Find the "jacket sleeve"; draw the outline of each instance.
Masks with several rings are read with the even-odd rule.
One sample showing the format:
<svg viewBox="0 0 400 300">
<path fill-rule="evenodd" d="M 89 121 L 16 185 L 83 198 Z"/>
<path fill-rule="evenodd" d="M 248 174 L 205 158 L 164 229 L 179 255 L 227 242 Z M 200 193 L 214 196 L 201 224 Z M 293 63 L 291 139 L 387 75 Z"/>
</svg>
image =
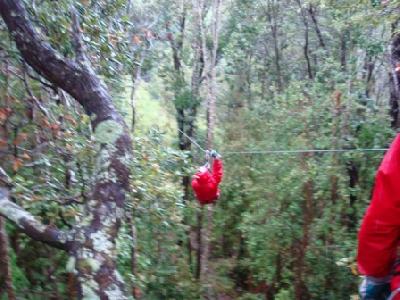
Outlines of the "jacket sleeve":
<svg viewBox="0 0 400 300">
<path fill-rule="evenodd" d="M 215 159 L 213 163 L 213 169 L 212 174 L 215 181 L 218 185 L 221 181 L 223 176 L 223 165 L 221 160 L 219 159 Z"/>
<path fill-rule="evenodd" d="M 380 277 L 387 276 L 390 272 L 396 257 L 396 248 L 399 243 L 400 233 L 400 135 L 398 135 L 385 155 L 376 175 L 373 197 L 364 217 L 358 236 L 358 245 L 357 262 L 360 273 L 370 276 Z"/>
</svg>

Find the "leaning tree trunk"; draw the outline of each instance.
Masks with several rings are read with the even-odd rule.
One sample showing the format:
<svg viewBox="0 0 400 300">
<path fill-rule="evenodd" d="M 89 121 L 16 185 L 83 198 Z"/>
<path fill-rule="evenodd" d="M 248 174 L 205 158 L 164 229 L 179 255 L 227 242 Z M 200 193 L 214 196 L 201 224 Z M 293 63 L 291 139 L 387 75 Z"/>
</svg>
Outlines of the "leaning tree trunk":
<svg viewBox="0 0 400 300">
<path fill-rule="evenodd" d="M 27 15 L 26 8 L 21 0 L 0 0 L 0 12 L 23 58 L 33 69 L 50 82 L 67 92 L 80 103 L 91 118 L 96 142 L 97 158 L 91 190 L 82 218 L 71 232 L 63 232 L 54 227 L 42 225 L 29 213 L 10 201 L 7 192 L 3 188 L 0 192 L 0 214 L 11 220 L 20 229 L 35 239 L 65 250 L 70 254 L 68 269 L 76 274 L 79 287 L 79 298 L 90 299 L 127 299 L 123 280 L 116 269 L 116 239 L 124 211 L 124 200 L 129 188 L 129 170 L 128 165 L 132 155 L 131 140 L 125 122 L 116 110 L 106 89 L 94 72 L 85 56 L 79 30 L 74 30 L 74 39 L 77 61 L 73 61 L 63 57 L 59 54 L 46 42 L 39 37 Z M 74 17 L 74 28 L 80 27 Z"/>
<path fill-rule="evenodd" d="M 314 75 L 313 76 L 313 71 L 311 66 L 309 44 L 309 25 L 308 16 L 305 10 L 302 5 L 303 5 L 301 1 L 297 0 L 301 14 L 301 15 L 305 29 L 304 32 L 304 44 L 303 48 L 304 56 L 306 61 L 308 77 L 311 81 L 313 79 Z"/>
<path fill-rule="evenodd" d="M 315 7 L 310 3 L 308 7 L 308 12 L 311 18 L 314 25 L 314 28 L 319 41 L 319 45 L 325 50 L 326 50 L 326 45 L 320 29 L 319 26 L 316 15 Z"/>
</svg>

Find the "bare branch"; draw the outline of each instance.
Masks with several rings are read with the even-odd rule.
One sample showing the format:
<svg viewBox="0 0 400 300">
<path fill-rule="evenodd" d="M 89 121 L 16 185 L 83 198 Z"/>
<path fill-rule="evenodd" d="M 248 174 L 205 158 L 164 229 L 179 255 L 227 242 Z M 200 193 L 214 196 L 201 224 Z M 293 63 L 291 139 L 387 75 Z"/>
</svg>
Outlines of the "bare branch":
<svg viewBox="0 0 400 300">
<path fill-rule="evenodd" d="M 43 242 L 57 248 L 64 250 L 68 250 L 71 244 L 71 241 L 67 233 L 49 225 L 43 225 L 38 221 L 28 212 L 21 207 L 9 200 L 9 193 L 8 188 L 0 187 L 0 214 L 12 222 L 23 232 L 35 240 Z"/>
<path fill-rule="evenodd" d="M 23 80 L 25 87 L 25 88 L 32 101 L 46 117 L 50 118 L 50 116 L 47 110 L 41 104 L 39 100 L 35 97 L 33 93 L 26 77 L 27 73 L 27 67 L 25 63 L 23 63 L 24 69 L 22 81 Z"/>
<path fill-rule="evenodd" d="M 0 184 L 1 186 L 12 187 L 12 183 L 10 178 L 7 173 L 3 170 L 4 169 L 0 167 Z"/>
<path fill-rule="evenodd" d="M 73 44 L 76 56 L 76 62 L 80 64 L 84 64 L 88 61 L 87 60 L 85 53 L 85 48 L 82 39 L 82 31 L 79 22 L 78 12 L 73 5 L 70 10 L 71 14 L 72 22 L 72 36 Z"/>
<path fill-rule="evenodd" d="M 26 75 L 27 75 L 32 79 L 39 82 L 41 84 L 45 87 L 52 90 L 56 92 L 57 88 L 53 85 L 42 80 L 41 78 L 37 77 L 30 73 L 29 69 L 30 68 L 26 67 Z"/>
</svg>

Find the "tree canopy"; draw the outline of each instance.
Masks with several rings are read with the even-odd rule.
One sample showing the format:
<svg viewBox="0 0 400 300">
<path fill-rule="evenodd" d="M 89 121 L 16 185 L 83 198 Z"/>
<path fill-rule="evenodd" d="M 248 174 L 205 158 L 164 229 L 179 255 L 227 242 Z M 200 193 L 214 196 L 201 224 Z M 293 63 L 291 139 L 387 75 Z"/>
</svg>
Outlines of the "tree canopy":
<svg viewBox="0 0 400 300">
<path fill-rule="evenodd" d="M 376 168 L 400 126 L 400 64 L 399 1 L 263 0 L 118 0 L 114 1 L 68 0 L 0 0 L 0 207 L 0 299 L 297 299 L 348 299 L 356 296 L 359 279 L 355 264 L 358 228 L 371 196 Z M 199 206 L 190 187 L 191 177 L 206 161 L 205 150 L 216 149 L 222 156 L 225 170 L 220 197 L 214 205 Z"/>
</svg>

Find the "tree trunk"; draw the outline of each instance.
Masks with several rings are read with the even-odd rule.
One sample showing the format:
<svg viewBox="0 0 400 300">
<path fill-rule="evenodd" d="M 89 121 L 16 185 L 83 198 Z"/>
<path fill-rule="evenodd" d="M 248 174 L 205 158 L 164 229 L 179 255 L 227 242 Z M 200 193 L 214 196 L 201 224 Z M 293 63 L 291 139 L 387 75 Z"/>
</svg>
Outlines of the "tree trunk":
<svg viewBox="0 0 400 300">
<path fill-rule="evenodd" d="M 12 280 L 12 273 L 9 255 L 8 248 L 9 250 L 8 236 L 5 227 L 5 218 L 0 216 L 0 263 L 1 267 L 0 274 L 0 296 L 5 292 L 8 296 L 8 300 L 12 300 L 16 299 L 15 291 Z"/>
<path fill-rule="evenodd" d="M 373 56 L 367 51 L 365 59 L 364 70 L 365 73 L 364 74 L 363 79 L 365 79 L 365 86 L 366 86 L 365 91 L 365 95 L 368 99 L 370 96 L 372 87 L 373 87 L 374 80 L 373 79 L 373 75 L 375 67 L 375 61 Z"/>
<path fill-rule="evenodd" d="M 9 299 L 16 299 L 14 287 L 12 281 L 12 271 L 10 263 L 9 252 L 9 244 L 8 235 L 5 226 L 5 220 L 1 215 L 0 218 L 0 279 L 0 299 L 4 293 L 7 293 Z M 1 90 L 0 98 L 5 100 L 6 107 L 8 107 L 9 91 L 9 75 L 8 71 L 9 65 L 8 58 L 5 62 L 5 68 L 6 72 L 5 81 L 5 88 Z M 2 129 L 0 132 L 0 140 L 8 141 L 8 137 L 7 122 L 5 122 L 0 129 Z M 3 156 L 0 152 L 0 161 L 6 161 L 6 155 Z M 4 185 L 0 179 L 0 186 Z"/>
<path fill-rule="evenodd" d="M 74 274 L 70 272 L 67 275 L 67 280 L 68 296 L 68 300 L 72 300 L 77 299 L 78 296 L 77 291 L 77 282 L 75 274 Z"/>
<path fill-rule="evenodd" d="M 126 194 L 129 190 L 129 177 L 130 173 L 128 164 L 132 155 L 132 146 L 130 137 L 125 123 L 115 108 L 108 92 L 94 72 L 86 58 L 79 30 L 74 30 L 73 42 L 75 47 L 77 62 L 62 57 L 46 42 L 41 39 L 28 19 L 26 10 L 21 0 L 0 0 L 0 12 L 24 60 L 36 71 L 50 82 L 66 91 L 82 105 L 88 115 L 92 115 L 92 126 L 96 143 L 97 158 L 89 200 L 85 205 L 83 217 L 70 233 L 64 233 L 55 228 L 42 225 L 30 214 L 8 200 L 8 195 L 4 192 L 0 193 L 0 213 L 12 221 L 22 230 L 33 238 L 68 251 L 70 257 L 67 269 L 76 274 L 78 282 L 80 299 L 127 299 L 123 279 L 118 273 L 116 266 L 116 246 L 115 242 L 124 212 L 124 202 Z M 75 14 L 73 27 L 79 27 Z"/>
<path fill-rule="evenodd" d="M 314 25 L 315 31 L 319 41 L 320 46 L 324 49 L 326 49 L 326 45 L 320 29 L 318 23 L 316 16 L 314 5 L 310 4 L 309 5 L 308 11 Z"/>
<path fill-rule="evenodd" d="M 297 2 L 299 6 L 304 26 L 305 26 L 304 37 L 305 40 L 303 48 L 305 58 L 307 67 L 307 71 L 309 79 L 312 80 L 313 78 L 313 73 L 311 65 L 310 57 L 309 52 L 309 24 L 306 12 L 305 11 L 302 6 L 302 4 L 300 0 L 297 1 Z"/>
<path fill-rule="evenodd" d="M 278 37 L 278 33 L 277 10 L 276 6 L 280 4 L 276 3 L 271 3 L 271 1 L 268 1 L 267 19 L 268 19 L 269 24 L 273 40 L 274 54 L 275 58 L 274 59 L 275 66 L 277 77 L 277 83 L 278 91 L 282 92 L 283 88 L 283 81 L 281 65 L 281 59 L 279 43 Z"/>
<path fill-rule="evenodd" d="M 345 29 L 344 28 L 342 34 L 341 32 L 340 41 L 340 63 L 342 71 L 346 71 L 347 67 L 347 44 L 349 37 L 350 33 L 348 28 Z"/>
<path fill-rule="evenodd" d="M 196 270 L 195 275 L 196 279 L 200 280 L 201 273 L 202 267 L 203 247 L 203 233 L 202 235 L 203 229 L 203 216 L 204 212 L 203 211 L 203 206 L 197 213 L 197 229 L 196 233 L 197 241 L 197 245 L 196 266 Z"/>
<path fill-rule="evenodd" d="M 347 226 L 350 231 L 352 231 L 356 229 L 357 223 L 357 213 L 355 203 L 356 205 L 357 199 L 357 195 L 355 191 L 357 187 L 359 179 L 358 168 L 354 161 L 349 161 L 347 164 L 347 170 L 349 178 L 349 188 L 350 192 L 349 199 L 349 211 L 347 214 Z"/>
<path fill-rule="evenodd" d="M 206 226 L 204 226 L 205 221 L 202 226 L 201 235 L 201 264 L 200 277 L 200 281 L 204 290 L 203 295 L 204 299 L 213 299 L 212 283 L 210 279 L 212 272 L 209 267 L 210 245 L 210 241 L 213 225 L 213 205 L 209 205 L 202 211 L 206 216 Z M 203 219 L 204 222 L 204 216 Z"/>
<path fill-rule="evenodd" d="M 332 149 L 339 149 L 340 129 L 341 105 L 341 101 L 342 93 L 339 91 L 335 91 L 332 98 L 333 102 L 332 115 L 333 124 L 332 125 Z M 336 170 L 334 170 L 334 173 L 330 176 L 331 180 L 331 198 L 332 204 L 336 204 L 339 197 L 339 179 Z M 332 154 L 332 166 L 339 166 L 338 154 L 336 152 Z"/>
<path fill-rule="evenodd" d="M 183 151 L 191 151 L 191 143 L 190 138 L 192 138 L 194 130 L 194 121 L 197 110 L 195 108 L 192 110 L 190 109 L 193 101 L 187 101 L 190 105 L 183 106 L 178 99 L 185 96 L 184 94 L 186 86 L 186 83 L 182 69 L 182 52 L 186 22 L 186 8 L 183 6 L 181 18 L 179 24 L 179 38 L 177 39 L 169 32 L 169 39 L 171 47 L 174 67 L 174 91 L 175 101 L 174 103 L 176 111 L 176 118 L 178 126 L 178 131 L 179 149 Z M 188 201 L 190 197 L 190 177 L 187 175 L 183 175 L 182 180 L 183 198 L 184 202 Z M 196 68 L 197 59 L 194 63 Z M 190 111 L 188 114 L 188 107 Z M 166 30 L 169 30 L 168 26 Z"/>
<path fill-rule="evenodd" d="M 394 130 L 400 128 L 400 67 L 400 33 L 396 33 L 397 23 L 396 21 L 392 26 L 391 58 L 390 91 L 390 113 L 392 120 L 391 125 Z"/>
<path fill-rule="evenodd" d="M 202 11 L 203 3 L 201 0 L 197 7 L 198 13 L 198 28 L 200 29 L 202 41 L 202 50 L 205 64 L 206 74 L 207 112 L 207 149 L 212 149 L 214 145 L 214 131 L 216 123 L 216 105 L 217 91 L 216 74 L 217 52 L 219 40 L 219 36 L 220 0 L 213 0 L 211 4 L 212 8 L 212 15 L 211 20 L 213 20 L 211 26 L 212 47 L 209 55 L 206 43 L 206 33 L 203 22 L 203 17 L 204 11 Z M 208 264 L 210 251 L 210 239 L 212 231 L 213 215 L 213 206 L 209 205 L 206 210 L 207 214 L 207 226 L 202 225 L 201 238 L 202 245 L 199 247 L 201 256 L 200 277 L 200 282 L 204 289 L 203 297 L 206 299 L 213 299 L 212 284 L 210 280 L 210 269 Z"/>
<path fill-rule="evenodd" d="M 136 106 L 135 95 L 141 79 L 141 74 L 142 64 L 144 60 L 145 54 L 141 52 L 140 57 L 140 64 L 137 65 L 134 70 L 132 75 L 131 76 L 131 81 L 132 85 L 130 99 L 132 117 L 131 122 L 131 132 L 135 131 L 134 130 L 135 125 L 136 121 Z"/>
<path fill-rule="evenodd" d="M 295 259 L 294 266 L 294 284 L 295 300 L 305 300 L 310 299 L 310 296 L 306 284 L 305 286 L 304 278 L 306 274 L 306 266 L 305 257 L 310 237 L 310 228 L 313 218 L 313 182 L 311 179 L 307 179 L 303 186 L 303 193 L 304 201 L 302 206 L 303 224 L 302 229 L 303 227 L 302 237 L 294 249 L 295 254 L 294 259 Z M 302 168 L 305 174 L 309 173 L 307 161 L 310 156 L 309 154 L 304 154 L 302 158 Z"/>
<path fill-rule="evenodd" d="M 134 221 L 134 209 L 127 218 L 128 231 L 132 239 L 131 246 L 131 260 L 130 264 L 131 272 L 135 280 L 137 277 L 137 247 L 136 243 L 137 239 L 137 232 L 136 227 Z M 131 293 L 135 300 L 136 299 L 140 299 L 140 291 L 138 287 L 133 283 L 132 284 L 131 289 Z"/>
</svg>

